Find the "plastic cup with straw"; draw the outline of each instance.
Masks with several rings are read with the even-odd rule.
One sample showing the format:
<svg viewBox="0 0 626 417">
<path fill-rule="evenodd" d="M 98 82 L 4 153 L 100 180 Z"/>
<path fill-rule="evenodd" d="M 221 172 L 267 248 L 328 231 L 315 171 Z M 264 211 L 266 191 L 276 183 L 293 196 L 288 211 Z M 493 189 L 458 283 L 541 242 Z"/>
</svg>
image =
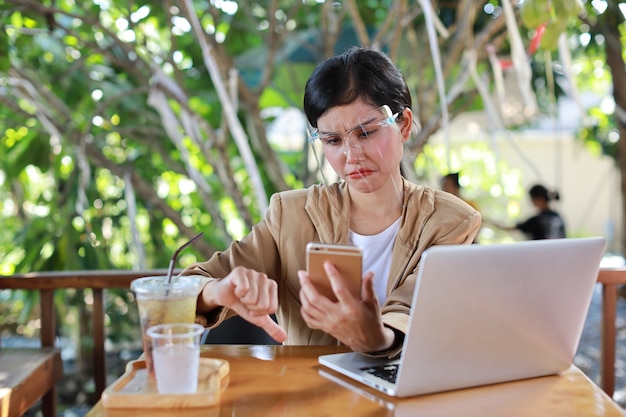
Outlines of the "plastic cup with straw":
<svg viewBox="0 0 626 417">
<path fill-rule="evenodd" d="M 148 373 L 148 383 L 155 383 L 151 341 L 147 334 L 147 329 L 153 325 L 168 323 L 195 323 L 197 296 L 201 287 L 202 282 L 200 278 L 191 276 L 172 276 L 175 263 L 181 251 L 201 237 L 204 233 L 199 233 L 175 251 L 170 261 L 167 275 L 145 277 L 136 279 L 131 282 L 131 289 L 135 295 L 138 307 L 141 326 L 145 362 Z"/>
</svg>

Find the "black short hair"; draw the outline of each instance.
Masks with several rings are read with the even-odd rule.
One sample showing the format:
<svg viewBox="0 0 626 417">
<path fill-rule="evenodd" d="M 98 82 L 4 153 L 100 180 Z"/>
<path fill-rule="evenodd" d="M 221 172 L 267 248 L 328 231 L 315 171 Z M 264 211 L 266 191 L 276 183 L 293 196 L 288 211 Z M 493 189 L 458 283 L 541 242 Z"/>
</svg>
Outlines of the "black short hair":
<svg viewBox="0 0 626 417">
<path fill-rule="evenodd" d="M 544 186 L 540 184 L 536 184 L 530 188 L 529 192 L 530 198 L 540 198 L 548 202 L 552 200 L 559 200 L 560 198 L 558 191 L 550 191 Z"/>
<path fill-rule="evenodd" d="M 353 47 L 342 54 L 333 56 L 321 62 L 316 68 L 307 82 L 304 97 L 304 111 L 311 126 L 316 127 L 318 119 L 326 113 L 330 108 L 351 103 L 360 98 L 367 103 L 377 107 L 388 105 L 393 113 L 402 112 L 406 107 L 411 108 L 412 102 L 410 92 L 400 71 L 386 54 L 378 50 L 362 47 Z"/>
<path fill-rule="evenodd" d="M 456 186 L 460 188 L 459 177 L 460 177 L 460 173 L 458 172 L 453 172 L 445 175 L 442 179 L 442 184 L 446 179 L 450 179 Z"/>
</svg>

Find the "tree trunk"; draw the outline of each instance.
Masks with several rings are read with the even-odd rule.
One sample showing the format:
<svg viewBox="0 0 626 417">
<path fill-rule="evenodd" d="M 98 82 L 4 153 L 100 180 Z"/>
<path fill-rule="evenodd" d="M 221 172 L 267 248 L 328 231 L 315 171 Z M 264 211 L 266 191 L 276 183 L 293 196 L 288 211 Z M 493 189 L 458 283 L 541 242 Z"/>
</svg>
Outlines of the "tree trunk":
<svg viewBox="0 0 626 417">
<path fill-rule="evenodd" d="M 618 6 L 617 2 L 608 2 L 610 8 L 602 14 L 602 19 L 599 20 L 597 26 L 605 38 L 606 62 L 610 69 L 612 75 L 613 87 L 613 95 L 615 103 L 615 120 L 619 133 L 619 138 L 617 156 L 617 163 L 621 173 L 621 194 L 623 197 L 626 193 L 626 68 L 625 63 L 622 55 L 623 47 L 621 43 L 620 30 L 620 26 L 624 21 L 623 16 Z M 626 211 L 622 207 L 621 251 L 623 255 L 626 247 L 626 233 L 624 229 L 626 224 Z"/>
</svg>

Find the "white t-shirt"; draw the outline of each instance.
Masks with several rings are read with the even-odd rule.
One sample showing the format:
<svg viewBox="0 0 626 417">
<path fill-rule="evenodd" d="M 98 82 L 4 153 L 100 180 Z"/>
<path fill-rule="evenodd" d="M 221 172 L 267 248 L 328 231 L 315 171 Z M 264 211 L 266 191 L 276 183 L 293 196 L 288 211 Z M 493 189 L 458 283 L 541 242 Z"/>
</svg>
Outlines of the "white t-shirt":
<svg viewBox="0 0 626 417">
<path fill-rule="evenodd" d="M 362 248 L 363 252 L 363 273 L 371 271 L 375 272 L 374 279 L 374 285 L 376 294 L 381 305 L 386 301 L 386 289 L 388 278 L 394 241 L 400 226 L 400 218 L 399 218 L 386 229 L 380 233 L 375 235 L 361 235 L 349 230 L 349 238 L 351 243 Z"/>
</svg>

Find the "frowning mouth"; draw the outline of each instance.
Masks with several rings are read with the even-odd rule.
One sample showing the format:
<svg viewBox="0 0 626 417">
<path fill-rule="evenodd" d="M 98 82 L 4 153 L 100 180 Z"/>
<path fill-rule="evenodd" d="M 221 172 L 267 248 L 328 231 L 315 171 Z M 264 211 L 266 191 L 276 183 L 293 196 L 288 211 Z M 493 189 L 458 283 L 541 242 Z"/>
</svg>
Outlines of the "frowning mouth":
<svg viewBox="0 0 626 417">
<path fill-rule="evenodd" d="M 355 170 L 348 173 L 348 177 L 353 178 L 359 178 L 368 176 L 374 172 L 373 170 L 367 169 L 357 169 L 359 170 Z"/>
</svg>

